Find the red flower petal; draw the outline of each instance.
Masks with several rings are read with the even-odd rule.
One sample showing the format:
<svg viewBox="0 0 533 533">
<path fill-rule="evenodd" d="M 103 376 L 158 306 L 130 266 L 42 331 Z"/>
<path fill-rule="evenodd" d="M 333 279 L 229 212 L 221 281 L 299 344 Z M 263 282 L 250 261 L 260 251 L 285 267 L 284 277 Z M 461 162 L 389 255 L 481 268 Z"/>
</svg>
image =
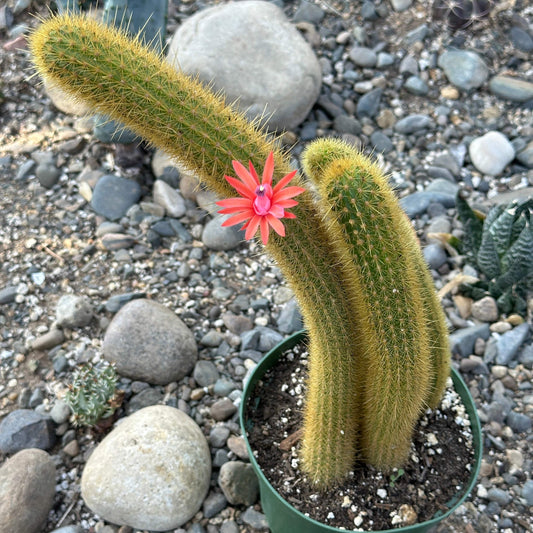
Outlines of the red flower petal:
<svg viewBox="0 0 533 533">
<path fill-rule="evenodd" d="M 245 209 L 249 208 L 252 204 L 251 199 L 237 197 L 235 198 L 224 199 L 216 202 L 216 205 L 227 208 L 236 208 Z"/>
<path fill-rule="evenodd" d="M 255 199 L 255 187 L 253 190 L 249 189 L 247 185 L 240 181 L 234 178 L 229 176 L 225 176 L 225 178 L 232 187 L 242 196 L 251 200 Z"/>
<path fill-rule="evenodd" d="M 272 228 L 281 236 L 285 236 L 285 228 L 282 222 L 276 217 L 272 215 L 268 215 L 267 214 L 266 219 Z"/>
<path fill-rule="evenodd" d="M 283 177 L 276 185 L 273 190 L 274 192 L 275 193 L 281 189 L 293 179 L 297 172 L 297 170 L 293 170 L 293 171 Z"/>
<path fill-rule="evenodd" d="M 260 222 L 261 240 L 265 246 L 268 242 L 269 234 L 269 230 L 268 215 L 266 216 L 260 217 Z"/>
<path fill-rule="evenodd" d="M 238 161 L 234 160 L 232 163 L 234 169 L 237 175 L 243 182 L 251 192 L 254 192 L 256 188 L 260 184 L 258 179 L 256 180 L 254 176 Z"/>
<path fill-rule="evenodd" d="M 265 163 L 262 176 L 262 184 L 266 184 L 270 185 L 272 184 L 272 180 L 274 169 L 274 165 L 273 152 L 270 152 Z"/>
<path fill-rule="evenodd" d="M 253 216 L 253 212 L 251 212 L 245 211 L 247 212 L 240 213 L 233 216 L 224 221 L 221 225 L 224 227 L 232 226 L 240 223 L 248 219 L 252 216 Z"/>
<path fill-rule="evenodd" d="M 255 215 L 251 217 L 249 221 L 246 225 L 246 229 L 245 238 L 246 240 L 250 240 L 255 234 L 256 233 L 258 228 L 261 221 L 264 217 L 260 217 L 260 216 Z"/>
</svg>

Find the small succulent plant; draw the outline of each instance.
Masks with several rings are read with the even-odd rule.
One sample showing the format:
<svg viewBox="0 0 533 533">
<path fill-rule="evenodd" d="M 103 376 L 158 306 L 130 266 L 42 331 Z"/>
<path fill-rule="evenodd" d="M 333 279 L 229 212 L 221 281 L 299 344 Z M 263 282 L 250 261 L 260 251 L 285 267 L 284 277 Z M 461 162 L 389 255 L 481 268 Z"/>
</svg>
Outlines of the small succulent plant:
<svg viewBox="0 0 533 533">
<path fill-rule="evenodd" d="M 459 193 L 457 199 L 458 216 L 464 227 L 464 236 L 461 241 L 454 239 L 450 242 L 485 278 L 472 284 L 463 284 L 459 290 L 475 299 L 490 295 L 496 299 L 501 312 L 525 314 L 527 307 L 527 297 L 533 290 L 533 227 L 531 223 L 533 212 L 533 198 L 522 201 L 515 201 L 509 204 L 494 206 L 486 216 L 472 209 Z"/>
<path fill-rule="evenodd" d="M 490 13 L 492 5 L 492 0 L 434 0 L 432 8 L 434 20 L 444 20 L 452 30 L 465 29 L 481 19 L 486 18 Z"/>
<path fill-rule="evenodd" d="M 73 377 L 73 381 L 69 386 L 64 400 L 71 409 L 74 426 L 94 426 L 101 420 L 112 415 L 120 404 L 120 395 L 116 390 L 117 376 L 114 366 L 99 368 L 88 363 L 76 371 Z"/>
</svg>

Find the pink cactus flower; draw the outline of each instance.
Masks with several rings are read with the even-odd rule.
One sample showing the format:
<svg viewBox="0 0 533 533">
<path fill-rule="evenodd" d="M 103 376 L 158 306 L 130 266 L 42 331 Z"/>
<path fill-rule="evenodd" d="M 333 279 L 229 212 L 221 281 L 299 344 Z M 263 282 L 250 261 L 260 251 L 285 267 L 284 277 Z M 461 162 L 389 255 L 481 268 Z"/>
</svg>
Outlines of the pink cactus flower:
<svg viewBox="0 0 533 533">
<path fill-rule="evenodd" d="M 241 228 L 246 230 L 245 239 L 250 240 L 260 228 L 262 242 L 265 246 L 268 242 L 270 227 L 280 236 L 285 236 L 285 228 L 280 218 L 295 218 L 295 214 L 286 210 L 299 204 L 293 198 L 306 190 L 296 186 L 286 187 L 296 174 L 295 170 L 286 175 L 272 188 L 272 182 L 274 167 L 273 153 L 271 151 L 265 163 L 261 183 L 255 168 L 249 161 L 249 171 L 238 161 L 231 161 L 239 180 L 230 176 L 224 176 L 229 183 L 241 196 L 215 202 L 224 209 L 219 211 L 220 214 L 235 214 L 224 222 L 221 226 L 231 226 L 239 223 L 246 222 Z"/>
</svg>

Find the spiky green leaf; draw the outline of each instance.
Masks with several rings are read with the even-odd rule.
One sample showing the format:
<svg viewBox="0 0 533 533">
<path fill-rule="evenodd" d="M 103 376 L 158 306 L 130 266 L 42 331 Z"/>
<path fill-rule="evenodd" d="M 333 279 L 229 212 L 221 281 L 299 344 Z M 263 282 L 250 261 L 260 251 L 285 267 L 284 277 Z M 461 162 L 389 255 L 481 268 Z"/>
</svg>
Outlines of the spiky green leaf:
<svg viewBox="0 0 533 533">
<path fill-rule="evenodd" d="M 479 267 L 489 280 L 491 280 L 501 275 L 500 261 L 494 237 L 490 231 L 484 231 L 480 248 L 479 248 L 476 260 Z"/>
<path fill-rule="evenodd" d="M 483 222 L 470 207 L 467 202 L 459 192 L 456 196 L 456 205 L 458 216 L 463 225 L 464 231 L 463 244 L 466 253 L 476 257 L 481 244 L 483 228 Z"/>
</svg>

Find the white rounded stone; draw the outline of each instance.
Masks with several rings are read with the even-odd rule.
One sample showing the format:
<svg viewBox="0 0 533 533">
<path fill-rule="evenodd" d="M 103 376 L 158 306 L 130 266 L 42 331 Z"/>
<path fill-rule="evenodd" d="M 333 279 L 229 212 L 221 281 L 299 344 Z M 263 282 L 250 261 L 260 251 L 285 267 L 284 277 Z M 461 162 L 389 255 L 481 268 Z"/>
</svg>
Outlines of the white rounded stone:
<svg viewBox="0 0 533 533">
<path fill-rule="evenodd" d="M 469 147 L 469 154 L 473 164 L 480 172 L 487 175 L 496 176 L 502 173 L 505 168 L 515 157 L 515 151 L 513 146 L 504 134 L 496 131 L 490 131 L 484 135 L 473 140 Z"/>
<path fill-rule="evenodd" d="M 114 524 L 125 525 L 141 530 L 166 531 L 177 528 L 194 516 L 201 506 L 209 488 L 211 472 L 211 461 L 209 448 L 206 439 L 197 424 L 183 412 L 173 407 L 158 405 L 144 408 L 125 419 L 98 445 L 87 462 L 81 480 L 82 497 L 89 508 L 103 519 Z"/>
</svg>

